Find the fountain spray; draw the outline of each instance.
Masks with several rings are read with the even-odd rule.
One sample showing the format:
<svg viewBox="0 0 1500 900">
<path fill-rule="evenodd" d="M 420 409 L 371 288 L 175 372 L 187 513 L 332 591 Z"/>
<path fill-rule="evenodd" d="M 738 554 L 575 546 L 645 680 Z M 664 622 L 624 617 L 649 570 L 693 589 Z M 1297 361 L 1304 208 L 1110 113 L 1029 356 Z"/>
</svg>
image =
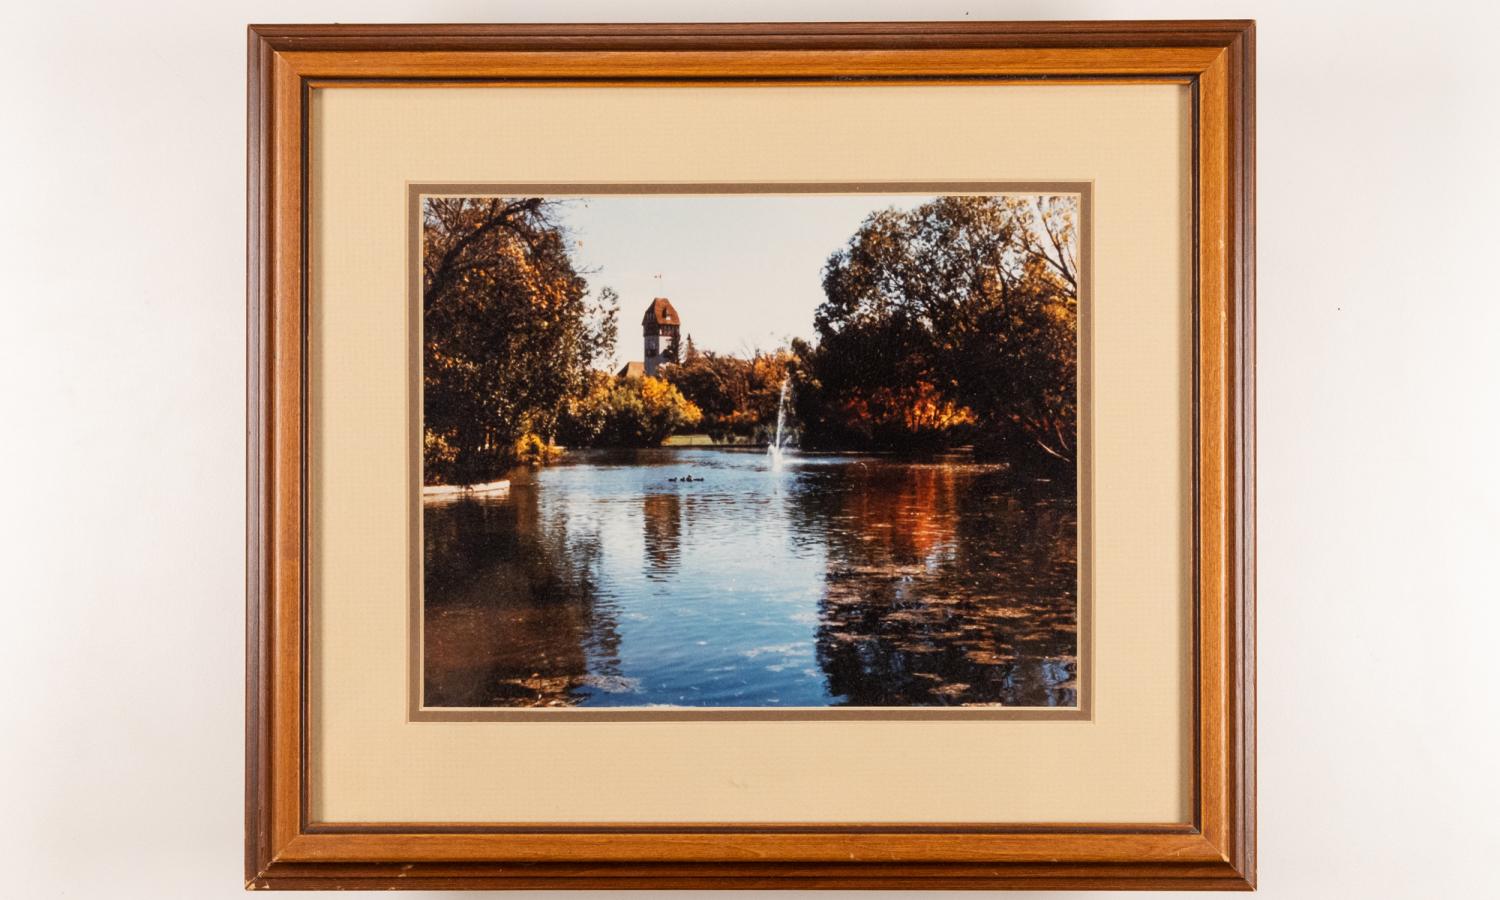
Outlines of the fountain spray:
<svg viewBox="0 0 1500 900">
<path fill-rule="evenodd" d="M 789 403 L 790 375 L 788 374 L 783 380 L 780 391 L 775 432 L 774 436 L 768 447 L 768 454 L 771 470 L 777 472 L 782 471 L 784 461 L 786 433 L 786 422 Z"/>
</svg>

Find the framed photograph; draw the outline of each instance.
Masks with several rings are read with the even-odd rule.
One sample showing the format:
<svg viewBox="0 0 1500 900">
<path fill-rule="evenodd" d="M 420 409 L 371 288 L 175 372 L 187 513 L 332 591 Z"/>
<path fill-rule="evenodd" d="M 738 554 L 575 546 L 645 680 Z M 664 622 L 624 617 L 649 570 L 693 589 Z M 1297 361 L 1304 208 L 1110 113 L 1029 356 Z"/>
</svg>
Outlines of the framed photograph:
<svg viewBox="0 0 1500 900">
<path fill-rule="evenodd" d="M 1252 888 L 1254 883 L 1253 23 L 1209 22 L 484 26 L 251 26 L 249 33 L 249 392 L 246 878 L 248 888 Z"/>
</svg>

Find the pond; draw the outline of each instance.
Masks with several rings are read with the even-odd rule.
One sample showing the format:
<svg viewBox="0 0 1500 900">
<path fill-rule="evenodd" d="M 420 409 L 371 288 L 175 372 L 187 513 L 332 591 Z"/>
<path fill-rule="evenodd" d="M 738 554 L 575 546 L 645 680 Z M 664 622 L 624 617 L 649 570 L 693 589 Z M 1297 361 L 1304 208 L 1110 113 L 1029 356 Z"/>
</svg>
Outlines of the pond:
<svg viewBox="0 0 1500 900">
<path fill-rule="evenodd" d="M 508 494 L 424 507 L 424 705 L 436 707 L 581 707 L 1074 706 L 1077 701 L 1077 515 L 1073 486 L 1029 478 L 958 455 L 918 460 L 872 456 L 792 454 L 776 472 L 765 453 L 708 448 L 570 452 L 560 464 L 513 474 Z"/>
</svg>

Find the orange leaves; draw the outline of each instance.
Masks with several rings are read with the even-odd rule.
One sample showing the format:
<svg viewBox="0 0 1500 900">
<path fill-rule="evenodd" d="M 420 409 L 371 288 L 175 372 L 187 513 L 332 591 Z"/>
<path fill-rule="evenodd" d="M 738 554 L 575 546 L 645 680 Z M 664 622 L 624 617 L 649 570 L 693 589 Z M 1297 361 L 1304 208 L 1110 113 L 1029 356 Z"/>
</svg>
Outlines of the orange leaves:
<svg viewBox="0 0 1500 900">
<path fill-rule="evenodd" d="M 935 386 L 925 381 L 919 381 L 915 385 L 903 387 L 881 387 L 867 394 L 852 394 L 842 405 L 847 420 L 853 425 L 880 426 L 898 425 L 911 432 L 928 431 L 941 431 L 975 423 L 976 418 L 972 410 L 945 398 Z"/>
</svg>

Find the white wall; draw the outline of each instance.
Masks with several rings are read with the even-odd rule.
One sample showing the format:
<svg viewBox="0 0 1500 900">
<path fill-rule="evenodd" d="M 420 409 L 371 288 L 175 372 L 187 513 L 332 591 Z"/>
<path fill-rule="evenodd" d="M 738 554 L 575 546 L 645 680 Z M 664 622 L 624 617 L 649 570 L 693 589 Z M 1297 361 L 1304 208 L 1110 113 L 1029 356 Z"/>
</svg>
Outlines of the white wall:
<svg viewBox="0 0 1500 900">
<path fill-rule="evenodd" d="M 1259 19 L 1260 873 L 1266 897 L 1465 897 L 1483 894 L 1500 837 L 1488 804 L 1500 799 L 1494 762 L 1500 717 L 1493 668 L 1500 596 L 1492 571 L 1500 545 L 1499 388 L 1500 292 L 1487 268 L 1499 252 L 1500 140 L 1491 36 L 1500 24 L 1492 5 L 1133 2 L 764 2 L 231 2 L 77 3 L 54 0 L 9 8 L 1 62 L 0 155 L 7 177 L 0 237 L 0 474 L 0 587 L 6 707 L 0 726 L 0 848 L 10 897 L 233 898 L 241 892 L 244 26 L 249 21 L 465 21 L 1252 16 Z"/>
</svg>

